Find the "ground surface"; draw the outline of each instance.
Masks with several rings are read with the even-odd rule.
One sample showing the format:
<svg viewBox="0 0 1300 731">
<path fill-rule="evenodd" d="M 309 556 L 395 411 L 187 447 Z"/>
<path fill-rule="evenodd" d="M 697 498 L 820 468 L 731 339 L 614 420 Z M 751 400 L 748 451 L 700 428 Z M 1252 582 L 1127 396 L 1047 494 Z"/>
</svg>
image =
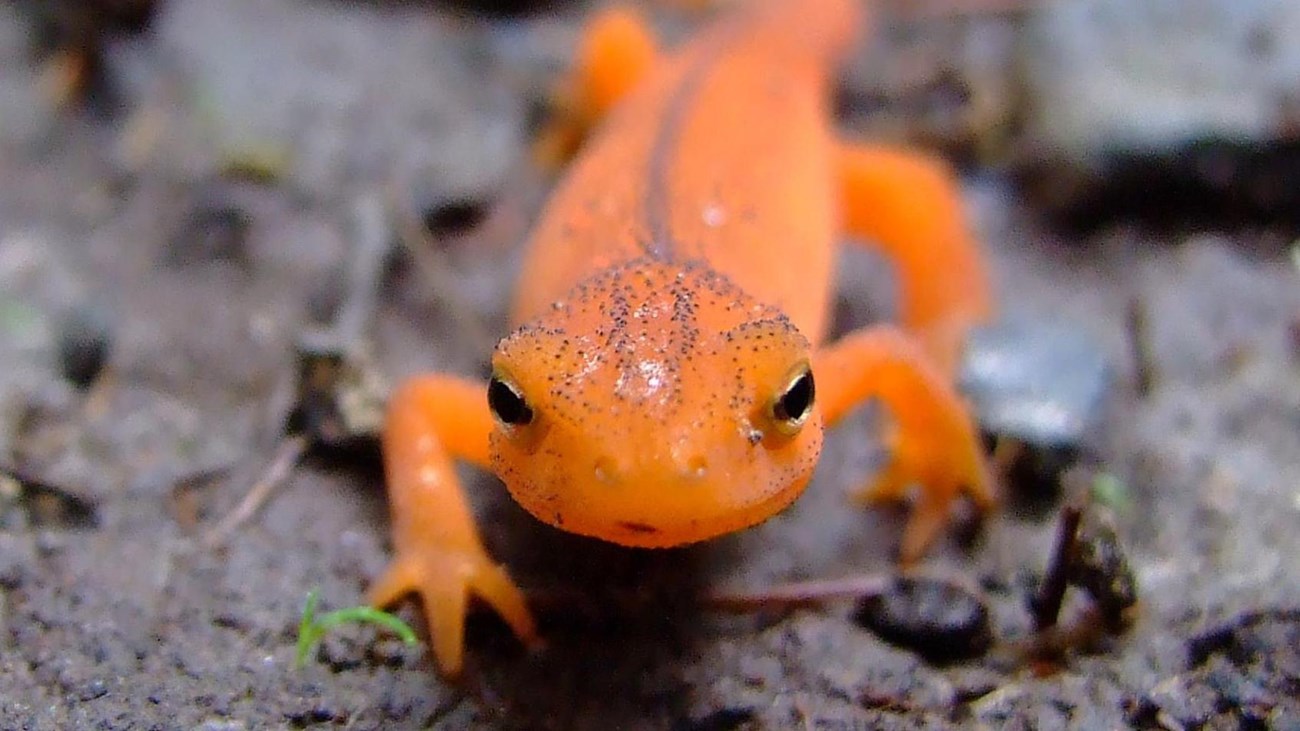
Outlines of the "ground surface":
<svg viewBox="0 0 1300 731">
<path fill-rule="evenodd" d="M 387 558 L 387 517 L 380 475 L 364 465 L 316 458 L 293 472 L 265 507 L 215 550 L 195 539 L 233 507 L 270 460 L 290 399 L 296 336 L 336 300 L 354 233 L 353 204 L 381 189 L 419 207 L 437 199 L 494 197 L 495 211 L 471 232 L 444 245 L 457 292 L 438 296 L 411 266 L 387 286 L 374 329 L 381 372 L 392 378 L 432 368 L 476 373 L 483 359 L 470 324 L 448 312 L 470 311 L 490 333 L 500 329 L 514 271 L 512 254 L 546 185 L 521 162 L 528 92 L 568 47 L 572 17 L 486 25 L 404 4 L 176 0 L 157 21 L 152 39 L 114 49 L 125 110 L 106 117 L 49 113 L 34 94 L 19 21 L 0 14 L 0 172 L 0 448 L 9 464 L 91 504 L 89 517 L 40 508 L 35 498 L 0 504 L 0 728 L 852 728 L 1116 728 L 1131 723 L 1235 728 L 1239 719 L 1292 729 L 1300 680 L 1300 379 L 1295 342 L 1300 290 L 1281 238 L 1267 232 L 1173 233 L 1117 223 L 1083 237 L 1052 233 L 997 180 L 975 179 L 969 189 L 1006 312 L 1071 323 L 1091 335 L 1118 371 L 1117 403 L 1099 460 L 1130 487 L 1118 524 L 1141 585 L 1142 609 L 1130 633 L 1068 656 L 1053 673 L 1022 661 L 1005 643 L 983 659 L 937 668 L 852 623 L 848 606 L 732 618 L 669 608 L 554 624 L 542 653 L 524 655 L 490 619 L 473 628 L 468 679 L 460 689 L 439 684 L 427 654 L 366 628 L 340 629 L 301 671 L 291 668 L 303 595 L 316 586 L 327 609 L 356 604 Z M 845 496 L 877 459 L 867 425 L 850 425 L 833 437 L 813 487 L 792 510 L 760 528 L 697 550 L 650 554 L 625 552 L 557 535 L 532 523 L 490 478 L 472 482 L 490 546 L 529 587 L 658 585 L 685 594 L 693 584 L 762 587 L 782 580 L 888 572 L 901 514 L 845 509 Z M 1000 637 L 1025 637 L 1024 577 L 1041 570 L 1053 539 L 1051 519 L 999 516 L 973 552 L 940 545 L 926 568 L 982 585 Z M 78 391 L 59 376 L 56 341 L 69 313 L 90 311 L 112 332 L 110 363 L 88 390 Z M 1135 297 L 1146 307 L 1153 387 L 1139 396 L 1126 312 Z M 216 171 L 259 156 L 284 160 L 279 183 L 233 182 Z M 849 282 L 840 305 L 847 318 L 866 310 L 863 285 Z"/>
</svg>

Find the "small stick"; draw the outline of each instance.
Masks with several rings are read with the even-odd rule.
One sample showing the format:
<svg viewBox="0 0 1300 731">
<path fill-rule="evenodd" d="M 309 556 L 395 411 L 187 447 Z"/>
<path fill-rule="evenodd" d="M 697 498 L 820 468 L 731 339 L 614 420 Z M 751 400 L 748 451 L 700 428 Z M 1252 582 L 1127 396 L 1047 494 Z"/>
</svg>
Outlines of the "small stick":
<svg viewBox="0 0 1300 731">
<path fill-rule="evenodd" d="M 67 525 L 93 526 L 98 522 L 97 505 L 73 489 L 49 483 L 22 468 L 5 463 L 0 463 L 0 507 L 9 502 L 23 501 L 29 503 L 28 517 L 38 523 L 48 519 Z"/>
<path fill-rule="evenodd" d="M 741 613 L 770 608 L 794 608 L 815 605 L 830 601 L 851 599 L 855 600 L 885 592 L 893 580 L 893 576 L 875 575 L 864 575 L 833 579 L 786 583 L 762 590 L 749 592 L 710 591 L 699 598 L 699 604 L 708 609 L 731 613 Z"/>
<path fill-rule="evenodd" d="M 1032 11 L 1042 4 L 1039 0 L 923 0 L 919 2 L 900 2 L 892 4 L 891 15 L 909 22 L 955 18 L 974 17 L 984 17 L 1004 15 L 1021 15 Z"/>
<path fill-rule="evenodd" d="M 836 600 L 855 600 L 882 593 L 888 589 L 894 577 L 883 575 L 864 575 L 835 579 L 785 583 L 763 590 L 747 591 L 714 590 L 705 592 L 694 599 L 694 604 L 705 609 L 727 613 L 744 613 L 769 609 L 786 609 L 810 606 Z M 528 591 L 528 602 L 543 612 L 557 613 L 590 603 L 592 597 L 578 590 L 541 589 Z M 614 597 L 632 604 L 644 598 L 643 594 L 634 592 Z"/>
<path fill-rule="evenodd" d="M 332 329 L 342 352 L 351 353 L 367 338 L 375 318 L 385 265 L 392 247 L 384 201 L 378 193 L 368 193 L 357 198 L 353 203 L 351 219 L 354 243 L 346 274 L 345 290 L 346 296 L 334 318 Z"/>
<path fill-rule="evenodd" d="M 292 429 L 301 426 L 315 444 L 333 446 L 354 438 L 366 438 L 379 432 L 388 386 L 372 363 L 374 321 L 382 292 L 385 268 L 394 245 L 389 210 L 379 192 L 367 192 L 354 199 L 351 214 L 353 246 L 346 264 L 347 279 L 343 283 L 343 297 L 331 321 L 324 325 L 303 329 L 297 344 L 298 374 L 296 401 L 291 418 Z"/>
<path fill-rule="evenodd" d="M 1053 554 L 1041 584 L 1031 603 L 1031 608 L 1036 630 L 1041 631 L 1053 627 L 1057 622 L 1069 578 L 1070 566 L 1073 561 L 1079 528 L 1083 512 L 1078 505 L 1070 504 L 1063 507 L 1058 524 L 1057 540 Z"/>
<path fill-rule="evenodd" d="M 251 517 L 267 500 L 276 487 L 286 479 L 308 448 L 309 442 L 305 435 L 295 434 L 282 440 L 270 464 L 260 480 L 258 480 L 234 509 L 220 520 L 213 528 L 205 533 L 202 539 L 203 545 L 209 549 L 219 546 L 238 527 Z"/>
<path fill-rule="evenodd" d="M 1139 398 L 1146 398 L 1150 393 L 1158 375 L 1152 350 L 1149 312 L 1144 300 L 1135 295 L 1128 302 L 1125 314 L 1125 325 L 1134 364 L 1137 394 Z"/>
</svg>

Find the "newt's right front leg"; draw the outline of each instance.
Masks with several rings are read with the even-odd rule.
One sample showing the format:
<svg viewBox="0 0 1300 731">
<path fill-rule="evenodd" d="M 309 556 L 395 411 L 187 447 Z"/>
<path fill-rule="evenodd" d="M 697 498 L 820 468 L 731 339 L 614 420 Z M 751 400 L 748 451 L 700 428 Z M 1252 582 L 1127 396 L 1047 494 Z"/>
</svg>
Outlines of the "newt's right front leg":
<svg viewBox="0 0 1300 731">
<path fill-rule="evenodd" d="M 435 656 L 445 676 L 456 677 L 462 666 L 465 615 L 471 591 L 492 606 L 526 645 L 537 641 L 535 624 L 522 593 L 502 567 L 491 560 L 484 549 L 454 469 L 453 457 L 488 468 L 488 436 L 492 423 L 483 385 L 463 379 L 433 374 L 406 381 L 391 398 L 383 435 L 385 472 L 390 495 L 395 559 L 371 589 L 371 602 L 377 606 L 389 605 L 409 592 L 418 592 L 423 600 Z"/>
</svg>

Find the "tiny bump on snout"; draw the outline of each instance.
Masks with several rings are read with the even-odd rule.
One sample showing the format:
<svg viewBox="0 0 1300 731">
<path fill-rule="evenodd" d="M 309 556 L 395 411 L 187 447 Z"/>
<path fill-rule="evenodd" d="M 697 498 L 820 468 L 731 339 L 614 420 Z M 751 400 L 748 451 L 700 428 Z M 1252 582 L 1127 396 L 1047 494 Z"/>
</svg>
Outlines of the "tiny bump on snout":
<svg viewBox="0 0 1300 731">
<path fill-rule="evenodd" d="M 686 461 L 684 475 L 688 479 L 700 479 L 705 477 L 708 473 L 709 463 L 707 457 L 701 454 L 691 455 Z"/>
<path fill-rule="evenodd" d="M 618 471 L 614 461 L 606 457 L 599 457 L 595 462 L 593 470 L 593 475 L 598 482 L 605 484 L 612 484 L 618 480 Z"/>
</svg>

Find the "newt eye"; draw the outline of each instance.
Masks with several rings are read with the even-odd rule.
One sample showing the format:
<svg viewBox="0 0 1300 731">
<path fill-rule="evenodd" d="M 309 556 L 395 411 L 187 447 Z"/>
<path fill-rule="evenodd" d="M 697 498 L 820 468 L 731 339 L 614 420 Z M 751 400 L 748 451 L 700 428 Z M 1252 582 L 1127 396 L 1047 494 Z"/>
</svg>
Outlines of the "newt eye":
<svg viewBox="0 0 1300 731">
<path fill-rule="evenodd" d="M 515 426 L 525 425 L 531 422 L 534 417 L 533 411 L 517 388 L 512 384 L 497 375 L 493 375 L 489 382 L 487 395 L 489 407 L 495 418 L 504 425 Z"/>
<path fill-rule="evenodd" d="M 778 428 L 789 435 L 796 432 L 806 421 L 811 413 L 815 397 L 815 383 L 810 367 L 805 364 L 793 375 L 772 404 L 772 416 Z"/>
</svg>

